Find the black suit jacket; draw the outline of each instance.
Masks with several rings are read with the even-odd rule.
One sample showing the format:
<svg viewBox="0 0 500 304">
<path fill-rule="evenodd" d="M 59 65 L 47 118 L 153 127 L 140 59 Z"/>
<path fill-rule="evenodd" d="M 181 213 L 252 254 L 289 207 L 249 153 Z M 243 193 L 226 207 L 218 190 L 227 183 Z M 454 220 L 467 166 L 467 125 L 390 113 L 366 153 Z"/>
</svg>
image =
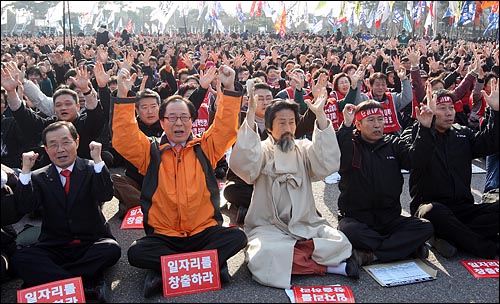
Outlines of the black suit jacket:
<svg viewBox="0 0 500 304">
<path fill-rule="evenodd" d="M 71 176 L 69 196 L 67 199 L 56 167 L 51 164 L 32 172 L 31 181 L 28 185 L 24 185 L 19 181 L 15 191 L 18 213 L 25 214 L 40 206 L 43 207 L 42 227 L 39 241 L 50 244 L 66 244 L 74 240 L 92 242 L 102 238 L 114 238 L 106 220 L 101 210 L 102 203 L 112 199 L 114 191 L 110 173 L 105 165 L 99 174 L 95 173 L 93 161 L 77 157 Z"/>
</svg>

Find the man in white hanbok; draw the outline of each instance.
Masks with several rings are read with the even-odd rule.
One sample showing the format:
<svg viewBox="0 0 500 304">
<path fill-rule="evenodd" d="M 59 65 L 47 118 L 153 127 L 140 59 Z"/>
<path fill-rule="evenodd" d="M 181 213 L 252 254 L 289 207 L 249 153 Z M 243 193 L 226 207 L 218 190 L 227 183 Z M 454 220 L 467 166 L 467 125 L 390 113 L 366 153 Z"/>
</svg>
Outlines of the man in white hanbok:
<svg viewBox="0 0 500 304">
<path fill-rule="evenodd" d="M 359 269 L 357 255 L 352 255 L 352 246 L 346 236 L 335 228 L 320 214 L 315 205 L 312 189 L 312 178 L 321 180 L 339 169 L 340 159 L 340 152 L 335 133 L 331 123 L 327 118 L 324 109 L 327 93 L 324 87 L 316 101 L 307 103 L 310 110 L 316 114 L 316 120 L 312 140 L 306 139 L 296 140 L 293 136 L 299 116 L 299 110 L 296 103 L 291 100 L 276 99 L 267 108 L 265 114 L 265 127 L 270 136 L 262 142 L 256 130 L 255 117 L 256 101 L 251 98 L 245 120 L 239 130 L 238 136 L 229 163 L 230 168 L 245 181 L 254 185 L 254 191 L 244 226 L 249 241 L 245 251 L 249 269 L 252 273 L 253 279 L 261 284 L 278 288 L 291 288 L 291 274 L 320 274 L 333 273 L 359 279 Z"/>
</svg>

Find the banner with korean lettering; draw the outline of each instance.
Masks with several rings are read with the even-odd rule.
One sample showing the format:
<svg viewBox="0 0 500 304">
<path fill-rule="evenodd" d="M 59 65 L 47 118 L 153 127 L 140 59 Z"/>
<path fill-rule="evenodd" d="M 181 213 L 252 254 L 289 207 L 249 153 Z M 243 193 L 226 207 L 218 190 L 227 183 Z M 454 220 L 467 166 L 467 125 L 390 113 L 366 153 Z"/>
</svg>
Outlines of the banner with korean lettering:
<svg viewBox="0 0 500 304">
<path fill-rule="evenodd" d="M 68 279 L 56 281 L 20 290 L 17 291 L 17 302 L 22 303 L 85 303 L 86 301 L 81 277 L 76 277 Z"/>
<path fill-rule="evenodd" d="M 143 229 L 143 215 L 142 211 L 141 206 L 135 206 L 137 207 L 130 208 L 124 218 L 120 229 Z"/>
<path fill-rule="evenodd" d="M 475 278 L 499 278 L 499 260 L 466 260 L 460 262 Z"/>
<path fill-rule="evenodd" d="M 179 254 L 167 255 L 161 257 L 161 263 L 163 286 L 163 293 L 164 297 L 169 297 L 202 292 L 217 290 L 221 289 L 218 257 L 216 248 L 213 250 L 209 250 Z"/>
<path fill-rule="evenodd" d="M 295 303 L 355 303 L 354 297 L 351 289 L 347 286 L 329 285 L 324 286 L 294 286 L 292 287 Z"/>
</svg>

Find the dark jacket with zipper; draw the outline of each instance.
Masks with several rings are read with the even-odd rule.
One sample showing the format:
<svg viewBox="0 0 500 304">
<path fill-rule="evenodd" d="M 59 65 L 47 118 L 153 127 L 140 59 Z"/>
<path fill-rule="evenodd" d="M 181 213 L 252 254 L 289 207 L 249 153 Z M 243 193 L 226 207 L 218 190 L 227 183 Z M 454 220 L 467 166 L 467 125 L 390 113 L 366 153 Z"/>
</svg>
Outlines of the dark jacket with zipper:
<svg viewBox="0 0 500 304">
<path fill-rule="evenodd" d="M 412 165 L 412 157 L 414 153 L 429 153 L 420 148 L 426 148 L 418 143 L 430 137 L 430 132 L 428 128 L 420 128 L 420 137 L 412 145 L 393 135 L 385 134 L 380 140 L 373 144 L 369 143 L 362 139 L 359 131 L 354 131 L 354 125 L 347 127 L 343 124 L 337 132 L 338 141 L 341 151 L 341 163 L 339 171 L 341 178 L 339 185 L 340 194 L 338 204 L 340 215 L 353 218 L 370 226 L 375 227 L 383 226 L 400 216 L 402 210 L 400 200 L 404 180 L 400 169 L 410 169 Z"/>
</svg>

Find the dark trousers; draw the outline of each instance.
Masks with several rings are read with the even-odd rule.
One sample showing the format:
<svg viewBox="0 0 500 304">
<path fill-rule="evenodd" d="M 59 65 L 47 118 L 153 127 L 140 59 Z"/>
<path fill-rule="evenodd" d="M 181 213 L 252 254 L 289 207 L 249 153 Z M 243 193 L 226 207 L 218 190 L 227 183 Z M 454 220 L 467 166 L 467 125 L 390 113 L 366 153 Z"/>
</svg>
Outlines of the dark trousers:
<svg viewBox="0 0 500 304">
<path fill-rule="evenodd" d="M 121 249 L 119 245 L 114 239 L 104 238 L 94 242 L 83 242 L 79 244 L 49 245 L 39 243 L 18 249 L 12 257 L 12 265 L 17 274 L 23 279 L 26 287 L 34 286 L 59 280 L 81 276 L 84 283 L 89 282 L 101 275 L 105 269 L 114 265 L 121 258 Z"/>
<path fill-rule="evenodd" d="M 218 259 L 220 267 L 224 266 L 229 258 L 233 256 L 246 246 L 247 242 L 246 234 L 241 230 L 235 227 L 229 227 L 216 226 L 210 227 L 195 235 L 187 237 L 173 237 L 157 234 L 146 235 L 146 236 L 133 242 L 128 251 L 128 258 L 130 265 L 140 268 L 153 270 L 159 272 L 161 271 L 161 262 L 160 257 L 166 255 L 192 252 L 215 249 L 218 249 Z"/>
<path fill-rule="evenodd" d="M 498 252 L 499 232 L 499 203 L 467 204 L 449 207 L 440 203 L 433 202 L 431 210 L 424 213 L 419 211 L 425 207 L 425 205 L 421 205 L 416 213 L 428 220 L 433 224 L 436 237 L 444 239 L 448 241 L 460 249 L 482 258 L 494 258 Z"/>
<path fill-rule="evenodd" d="M 239 207 L 243 207 L 247 208 L 249 207 L 253 191 L 253 185 L 240 182 L 229 182 L 225 187 L 223 193 L 224 197 L 229 203 L 234 204 Z"/>
<path fill-rule="evenodd" d="M 433 235 L 433 229 L 432 225 L 429 221 L 413 217 L 400 216 L 382 227 L 371 227 L 364 223 L 360 222 L 353 218 L 345 217 L 339 221 L 338 229 L 346 235 L 354 248 L 372 251 L 381 262 L 387 262 L 411 258 L 414 258 L 417 249 L 427 241 Z"/>
</svg>

